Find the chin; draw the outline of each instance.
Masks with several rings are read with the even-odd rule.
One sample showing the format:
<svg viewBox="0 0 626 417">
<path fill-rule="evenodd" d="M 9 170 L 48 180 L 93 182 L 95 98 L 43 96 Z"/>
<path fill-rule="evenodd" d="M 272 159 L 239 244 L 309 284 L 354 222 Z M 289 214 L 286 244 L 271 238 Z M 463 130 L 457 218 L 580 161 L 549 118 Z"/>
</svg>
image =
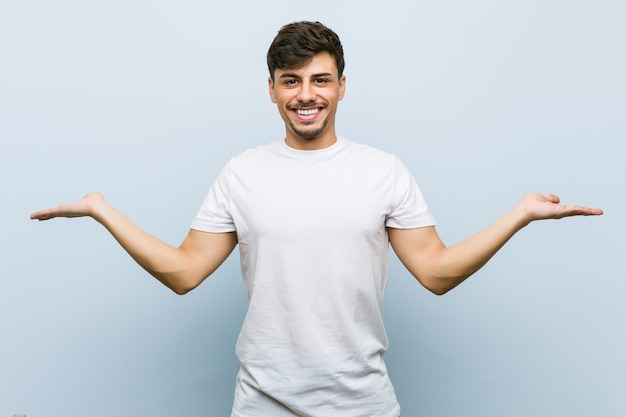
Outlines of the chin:
<svg viewBox="0 0 626 417">
<path fill-rule="evenodd" d="M 299 137 L 306 140 L 313 140 L 321 136 L 326 130 L 326 121 L 318 128 L 312 128 L 307 130 L 299 129 L 292 125 L 291 129 L 294 134 Z"/>
</svg>

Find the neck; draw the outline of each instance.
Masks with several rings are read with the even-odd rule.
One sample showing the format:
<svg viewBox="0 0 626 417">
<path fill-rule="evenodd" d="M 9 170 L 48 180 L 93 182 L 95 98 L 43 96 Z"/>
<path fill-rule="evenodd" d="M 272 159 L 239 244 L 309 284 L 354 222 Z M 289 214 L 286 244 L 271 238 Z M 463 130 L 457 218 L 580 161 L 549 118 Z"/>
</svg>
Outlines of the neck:
<svg viewBox="0 0 626 417">
<path fill-rule="evenodd" d="M 289 147 L 300 150 L 317 150 L 326 148 L 334 145 L 337 141 L 337 137 L 334 130 L 325 132 L 322 135 L 311 138 L 305 138 L 295 134 L 288 130 L 285 138 L 285 142 Z"/>
</svg>

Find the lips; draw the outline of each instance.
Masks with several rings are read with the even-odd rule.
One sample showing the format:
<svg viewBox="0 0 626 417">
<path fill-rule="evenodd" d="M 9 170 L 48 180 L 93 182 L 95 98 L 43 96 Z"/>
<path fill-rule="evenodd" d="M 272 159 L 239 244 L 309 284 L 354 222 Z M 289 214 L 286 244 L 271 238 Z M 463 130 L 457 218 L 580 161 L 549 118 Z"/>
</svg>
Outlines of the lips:
<svg viewBox="0 0 626 417">
<path fill-rule="evenodd" d="M 313 109 L 296 109 L 296 112 L 301 116 L 310 116 L 319 113 L 320 108 L 315 108 Z"/>
<path fill-rule="evenodd" d="M 289 109 L 294 113 L 298 120 L 307 122 L 308 121 L 312 121 L 316 119 L 322 112 L 325 106 L 318 104 L 310 104 L 306 106 L 294 106 Z"/>
</svg>

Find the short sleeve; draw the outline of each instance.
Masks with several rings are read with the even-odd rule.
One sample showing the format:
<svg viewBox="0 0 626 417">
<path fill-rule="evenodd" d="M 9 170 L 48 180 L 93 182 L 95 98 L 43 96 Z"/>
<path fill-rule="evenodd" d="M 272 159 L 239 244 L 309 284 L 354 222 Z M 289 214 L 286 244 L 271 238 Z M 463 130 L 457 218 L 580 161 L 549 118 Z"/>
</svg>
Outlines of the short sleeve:
<svg viewBox="0 0 626 417">
<path fill-rule="evenodd" d="M 393 190 L 394 203 L 391 211 L 387 216 L 385 224 L 388 227 L 403 229 L 417 228 L 436 225 L 436 221 L 429 211 L 421 191 L 417 183 L 414 178 L 401 161 L 394 156 L 391 175 L 391 186 Z"/>
<path fill-rule="evenodd" d="M 229 162 L 219 175 L 210 188 L 196 216 L 193 220 L 191 225 L 191 229 L 205 232 L 222 233 L 236 231 L 235 226 L 230 211 L 231 192 L 230 188 L 231 166 Z"/>
</svg>

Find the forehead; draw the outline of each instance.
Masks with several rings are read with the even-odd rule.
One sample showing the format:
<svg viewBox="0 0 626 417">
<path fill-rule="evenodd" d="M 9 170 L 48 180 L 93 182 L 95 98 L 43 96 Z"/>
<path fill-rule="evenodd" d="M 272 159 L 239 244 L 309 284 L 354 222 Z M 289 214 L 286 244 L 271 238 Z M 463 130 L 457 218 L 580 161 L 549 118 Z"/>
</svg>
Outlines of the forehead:
<svg viewBox="0 0 626 417">
<path fill-rule="evenodd" d="M 300 77 L 306 77 L 314 75 L 325 74 L 338 75 L 338 71 L 335 60 L 331 54 L 327 52 L 321 52 L 314 55 L 310 61 L 303 66 L 296 68 L 288 68 L 276 69 L 275 74 L 276 77 L 291 75 L 291 76 L 296 75 Z"/>
</svg>

